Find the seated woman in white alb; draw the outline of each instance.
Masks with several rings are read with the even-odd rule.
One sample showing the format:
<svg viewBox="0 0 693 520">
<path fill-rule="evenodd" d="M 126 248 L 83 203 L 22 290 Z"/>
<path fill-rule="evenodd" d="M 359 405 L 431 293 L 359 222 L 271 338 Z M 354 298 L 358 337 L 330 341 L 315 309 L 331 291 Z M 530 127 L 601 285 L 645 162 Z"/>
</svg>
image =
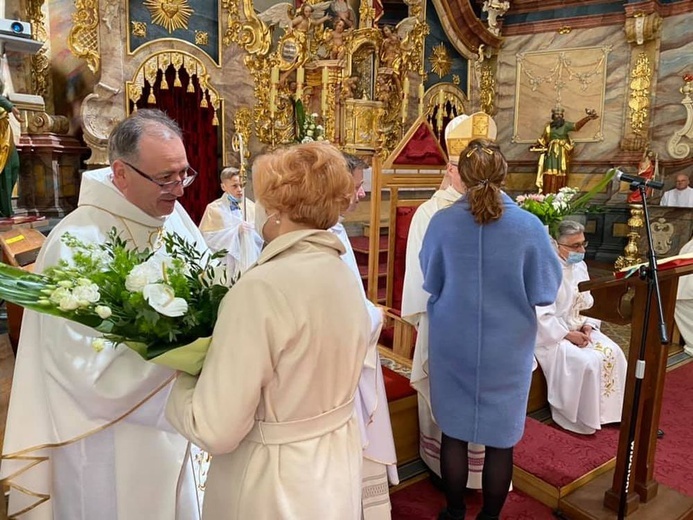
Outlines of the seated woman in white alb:
<svg viewBox="0 0 693 520">
<path fill-rule="evenodd" d="M 693 275 L 687 275 L 680 278 L 679 280 L 675 310 L 675 321 L 681 335 L 685 343 L 684 351 L 688 354 L 693 357 Z M 693 238 L 685 244 L 679 252 L 680 255 L 693 253 Z"/>
<path fill-rule="evenodd" d="M 258 258 L 262 247 L 263 241 L 254 229 L 254 202 L 244 197 L 244 185 L 238 169 L 230 167 L 222 170 L 220 174 L 221 188 L 224 192 L 222 196 L 208 205 L 202 218 L 199 228 L 209 248 L 214 252 L 225 249 L 229 252 L 225 260 L 229 280 L 235 279 L 252 265 Z"/>
<path fill-rule="evenodd" d="M 548 397 L 553 420 L 563 428 L 581 434 L 590 434 L 601 428 L 601 424 L 620 422 L 626 378 L 627 362 L 622 349 L 599 330 L 600 321 L 585 317 L 579 313 L 592 307 L 594 302 L 590 292 L 579 292 L 578 283 L 589 279 L 587 267 L 583 260 L 586 244 L 583 226 L 577 222 L 565 220 L 559 226 L 557 241 L 557 250 L 563 266 L 563 278 L 555 304 L 537 308 L 538 328 L 535 356 L 546 377 L 548 390 Z"/>
</svg>

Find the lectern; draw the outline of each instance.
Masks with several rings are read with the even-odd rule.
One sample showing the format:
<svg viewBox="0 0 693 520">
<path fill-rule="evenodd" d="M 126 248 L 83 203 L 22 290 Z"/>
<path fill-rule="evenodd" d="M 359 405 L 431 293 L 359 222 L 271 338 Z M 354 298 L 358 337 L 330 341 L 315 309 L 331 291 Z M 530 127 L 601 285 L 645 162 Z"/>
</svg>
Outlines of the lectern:
<svg viewBox="0 0 693 520">
<path fill-rule="evenodd" d="M 693 518 L 693 499 L 659 484 L 654 478 L 654 460 L 668 353 L 667 346 L 661 345 L 654 293 L 648 323 L 644 324 L 648 282 L 635 275 L 629 278 L 607 277 L 581 283 L 578 289 L 591 292 L 595 302 L 594 307 L 582 313 L 610 323 L 631 325 L 631 334 L 627 378 L 618 449 L 615 469 L 592 481 L 561 501 L 559 508 L 570 519 L 600 520 L 616 518 L 625 475 L 630 465 L 626 457 L 628 449 L 628 428 L 634 409 L 635 370 L 643 334 L 647 331 L 645 362 L 646 366 L 638 408 L 635 441 L 632 451 L 627 497 L 626 515 L 632 518 L 682 520 Z M 677 266 L 661 261 L 659 265 L 659 281 L 664 315 L 668 330 L 673 330 L 674 312 L 679 277 L 693 273 L 693 265 Z"/>
</svg>

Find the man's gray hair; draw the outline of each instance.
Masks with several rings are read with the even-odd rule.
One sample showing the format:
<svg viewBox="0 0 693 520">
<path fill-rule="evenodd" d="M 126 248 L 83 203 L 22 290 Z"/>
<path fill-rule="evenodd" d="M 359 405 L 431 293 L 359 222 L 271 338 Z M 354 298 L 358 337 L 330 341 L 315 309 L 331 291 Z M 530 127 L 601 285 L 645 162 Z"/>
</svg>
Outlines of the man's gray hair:
<svg viewBox="0 0 693 520">
<path fill-rule="evenodd" d="M 368 167 L 368 164 L 364 160 L 357 156 L 346 152 L 342 152 L 343 155 L 347 163 L 347 167 L 352 175 L 358 168 L 364 169 Z"/>
<path fill-rule="evenodd" d="M 577 234 L 584 233 L 584 227 L 581 223 L 571 220 L 563 220 L 559 223 L 558 227 L 556 239 L 559 240 L 564 237 L 572 236 Z"/>
<path fill-rule="evenodd" d="M 109 163 L 111 164 L 118 159 L 123 159 L 134 162 L 139 157 L 139 143 L 144 134 L 164 140 L 170 140 L 176 138 L 183 139 L 182 131 L 176 122 L 159 109 L 140 109 L 119 123 L 112 131 L 109 137 L 108 152 Z"/>
</svg>

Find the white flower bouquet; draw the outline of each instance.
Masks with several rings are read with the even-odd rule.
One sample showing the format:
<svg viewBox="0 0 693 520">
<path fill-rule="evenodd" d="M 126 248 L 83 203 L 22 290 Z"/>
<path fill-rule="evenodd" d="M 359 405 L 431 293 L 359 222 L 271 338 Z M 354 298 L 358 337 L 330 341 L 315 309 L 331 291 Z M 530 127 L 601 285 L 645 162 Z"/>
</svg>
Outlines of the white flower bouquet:
<svg viewBox="0 0 693 520">
<path fill-rule="evenodd" d="M 212 255 L 202 253 L 176 234 L 163 236 L 164 247 L 155 252 L 148 250 L 140 251 L 128 247 L 113 229 L 104 244 L 85 244 L 66 232 L 61 238 L 73 253 L 73 258 L 48 268 L 41 274 L 35 274 L 0 263 L 0 297 L 29 309 L 74 321 L 95 329 L 102 335 L 93 341 L 93 347 L 98 351 L 110 345 L 125 344 L 147 360 L 196 375 L 201 369 L 215 323 L 220 302 L 228 290 L 223 269 L 219 268 L 217 260 L 227 253 L 222 251 Z"/>
<path fill-rule="evenodd" d="M 318 113 L 306 114 L 301 100 L 297 100 L 295 104 L 295 109 L 297 125 L 296 140 L 300 143 L 304 143 L 314 141 L 324 141 L 324 127 L 317 123 L 319 117 Z"/>
</svg>

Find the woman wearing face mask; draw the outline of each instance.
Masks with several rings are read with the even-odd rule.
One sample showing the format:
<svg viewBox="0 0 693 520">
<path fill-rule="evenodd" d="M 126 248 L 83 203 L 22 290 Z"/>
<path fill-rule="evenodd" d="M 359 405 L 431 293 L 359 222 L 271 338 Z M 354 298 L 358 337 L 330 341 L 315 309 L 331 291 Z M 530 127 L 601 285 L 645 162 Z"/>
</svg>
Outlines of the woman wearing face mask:
<svg viewBox="0 0 693 520">
<path fill-rule="evenodd" d="M 565 220 L 560 223 L 556 240 L 557 251 L 563 265 L 563 277 L 556 301 L 553 305 L 536 308 L 539 325 L 535 355 L 546 377 L 548 389 L 548 396 L 553 420 L 563 428 L 581 434 L 590 434 L 600 429 L 601 425 L 620 421 L 626 378 L 627 361 L 622 349 L 599 330 L 600 321 L 585 317 L 579 313 L 593 306 L 593 299 L 589 292 L 578 292 L 578 283 L 589 279 L 587 267 L 584 261 L 584 255 L 587 244 L 584 234 L 584 228 L 580 223 Z"/>
<path fill-rule="evenodd" d="M 166 414 L 174 428 L 213 456 L 206 484 L 203 519 L 245 520 L 314 519 L 360 520 L 361 440 L 355 416 L 353 399 L 369 342 L 370 320 L 357 279 L 340 257 L 345 251 L 338 237 L 328 231 L 349 204 L 355 186 L 340 151 L 328 144 L 312 141 L 257 158 L 253 168 L 256 228 L 267 243 L 256 265 L 245 273 L 224 298 L 205 364 L 198 379 L 181 373 L 173 387 Z"/>
</svg>

